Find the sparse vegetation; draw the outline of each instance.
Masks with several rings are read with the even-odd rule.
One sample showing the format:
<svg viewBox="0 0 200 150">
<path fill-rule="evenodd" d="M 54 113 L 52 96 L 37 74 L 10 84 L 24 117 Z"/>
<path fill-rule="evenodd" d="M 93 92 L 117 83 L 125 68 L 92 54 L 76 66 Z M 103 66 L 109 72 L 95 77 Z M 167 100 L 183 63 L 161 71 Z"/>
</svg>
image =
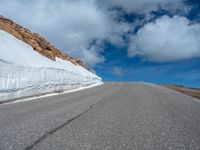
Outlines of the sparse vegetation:
<svg viewBox="0 0 200 150">
<path fill-rule="evenodd" d="M 164 85 L 164 86 L 177 91 L 187 95 L 191 96 L 200 100 L 200 89 L 196 88 L 192 88 L 176 85 Z"/>
</svg>

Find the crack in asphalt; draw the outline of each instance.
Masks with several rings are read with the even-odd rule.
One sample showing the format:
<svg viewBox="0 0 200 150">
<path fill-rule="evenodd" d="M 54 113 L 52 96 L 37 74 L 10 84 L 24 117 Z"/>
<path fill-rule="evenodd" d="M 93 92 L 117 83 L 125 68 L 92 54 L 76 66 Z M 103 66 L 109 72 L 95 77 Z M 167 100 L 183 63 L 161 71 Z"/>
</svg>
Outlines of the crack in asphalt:
<svg viewBox="0 0 200 150">
<path fill-rule="evenodd" d="M 70 119 L 66 122 L 60 125 L 52 130 L 51 130 L 47 132 L 42 136 L 39 138 L 32 144 L 24 149 L 25 150 L 30 150 L 34 148 L 34 146 L 40 143 L 44 140 L 49 136 L 53 134 L 57 131 L 61 129 L 76 119 L 88 112 L 96 105 L 100 102 L 102 101 L 99 101 L 99 102 L 95 104 L 90 106 L 89 109 L 88 109 L 85 111 Z"/>
<path fill-rule="evenodd" d="M 66 122 L 49 131 L 48 131 L 43 135 L 37 139 L 34 143 L 24 149 L 25 150 L 32 150 L 36 145 L 40 143 L 44 140 L 49 136 L 53 134 L 64 127 L 71 123 L 73 121 L 77 119 L 86 113 L 87 113 L 93 109 L 93 107 L 97 105 L 108 98 L 109 97 L 113 95 L 118 91 L 124 87 L 122 87 L 115 92 L 107 97 L 106 97 L 94 104 L 88 107 L 90 108 L 85 111 L 70 119 Z"/>
<path fill-rule="evenodd" d="M 42 136 L 39 138 L 32 144 L 24 149 L 25 150 L 29 150 L 33 149 L 34 146 L 40 143 L 44 140 L 49 136 L 53 134 L 57 131 L 61 129 L 76 119 L 88 112 L 96 105 L 100 102 L 102 101 L 99 101 L 99 102 L 95 104 L 90 106 L 89 109 L 88 109 L 85 111 L 70 119 L 66 122 L 60 125 L 52 130 L 51 130 L 47 132 Z"/>
</svg>

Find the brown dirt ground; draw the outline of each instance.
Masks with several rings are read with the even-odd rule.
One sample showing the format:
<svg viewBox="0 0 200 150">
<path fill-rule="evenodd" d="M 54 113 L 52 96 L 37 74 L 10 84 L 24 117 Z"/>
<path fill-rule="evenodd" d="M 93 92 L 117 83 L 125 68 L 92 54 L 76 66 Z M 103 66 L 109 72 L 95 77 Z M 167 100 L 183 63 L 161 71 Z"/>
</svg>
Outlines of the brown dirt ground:
<svg viewBox="0 0 200 150">
<path fill-rule="evenodd" d="M 200 100 L 200 89 L 196 88 L 191 88 L 182 86 L 174 85 L 162 85 L 164 86 L 171 89 L 175 90 L 184 94 L 191 96 Z"/>
</svg>

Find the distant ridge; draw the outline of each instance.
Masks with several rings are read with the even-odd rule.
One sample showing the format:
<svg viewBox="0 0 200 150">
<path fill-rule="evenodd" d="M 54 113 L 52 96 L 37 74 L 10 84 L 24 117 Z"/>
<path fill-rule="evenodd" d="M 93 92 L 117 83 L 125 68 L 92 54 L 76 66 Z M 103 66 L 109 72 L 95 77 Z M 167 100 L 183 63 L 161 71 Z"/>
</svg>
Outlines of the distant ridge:
<svg viewBox="0 0 200 150">
<path fill-rule="evenodd" d="M 56 57 L 60 58 L 64 60 L 67 60 L 71 62 L 76 65 L 79 65 L 90 71 L 91 71 L 91 69 L 85 65 L 84 65 L 82 61 L 78 60 L 75 59 L 57 49 L 41 36 L 39 34 L 35 33 L 34 33 L 18 24 L 9 19 L 6 18 L 1 15 L 0 16 L 0 29 L 5 31 L 11 34 L 17 38 L 18 39 L 23 41 L 33 47 L 34 50 L 54 61 L 56 60 Z"/>
</svg>

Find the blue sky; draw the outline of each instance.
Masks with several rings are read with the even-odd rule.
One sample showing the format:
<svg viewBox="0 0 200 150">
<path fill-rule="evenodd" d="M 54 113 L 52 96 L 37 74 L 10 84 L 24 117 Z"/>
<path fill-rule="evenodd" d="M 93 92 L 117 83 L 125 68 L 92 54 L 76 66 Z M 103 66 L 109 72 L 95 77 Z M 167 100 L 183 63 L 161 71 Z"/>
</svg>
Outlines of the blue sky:
<svg viewBox="0 0 200 150">
<path fill-rule="evenodd" d="M 200 87 L 200 58 L 193 58 L 185 60 L 172 62 L 162 63 L 158 63 L 150 61 L 146 61 L 142 58 L 138 57 L 131 58 L 126 55 L 128 55 L 126 49 L 122 48 L 115 47 L 114 45 L 107 44 L 106 49 L 103 54 L 107 60 L 95 68 L 95 70 L 105 81 L 130 82 L 148 82 L 162 84 L 175 84 L 188 86 L 193 87 Z M 187 18 L 193 21 L 198 22 L 200 21 L 200 4 L 198 0 L 191 0 L 187 3 L 194 6 L 188 14 L 186 14 Z M 160 10 L 156 12 L 156 18 L 160 17 L 163 15 L 170 15 L 169 12 L 165 12 Z M 126 20 L 134 20 L 134 16 L 125 16 L 129 19 Z"/>
<path fill-rule="evenodd" d="M 131 82 L 146 82 L 162 84 L 174 84 L 183 85 L 191 87 L 200 87 L 200 70 L 199 72 L 200 64 L 200 59 L 192 59 L 181 61 L 170 63 L 157 63 L 149 61 L 145 61 L 138 57 L 132 58 L 127 57 L 126 51 L 123 50 L 112 46 L 108 46 L 108 50 L 105 51 L 105 53 L 106 61 L 102 64 L 100 65 L 95 68 L 96 73 L 102 77 L 104 81 Z"/>
<path fill-rule="evenodd" d="M 42 35 L 59 49 L 72 56 L 83 61 L 86 64 L 93 68 L 94 71 L 106 81 L 129 82 L 148 82 L 164 84 L 176 84 L 194 87 L 200 87 L 200 8 L 200 4 L 198 0 L 139 0 L 61 0 L 57 1 L 41 0 L 15 0 L 11 1 L 5 0 L 0 0 L 0 14 L 11 19 L 35 32 Z"/>
</svg>

